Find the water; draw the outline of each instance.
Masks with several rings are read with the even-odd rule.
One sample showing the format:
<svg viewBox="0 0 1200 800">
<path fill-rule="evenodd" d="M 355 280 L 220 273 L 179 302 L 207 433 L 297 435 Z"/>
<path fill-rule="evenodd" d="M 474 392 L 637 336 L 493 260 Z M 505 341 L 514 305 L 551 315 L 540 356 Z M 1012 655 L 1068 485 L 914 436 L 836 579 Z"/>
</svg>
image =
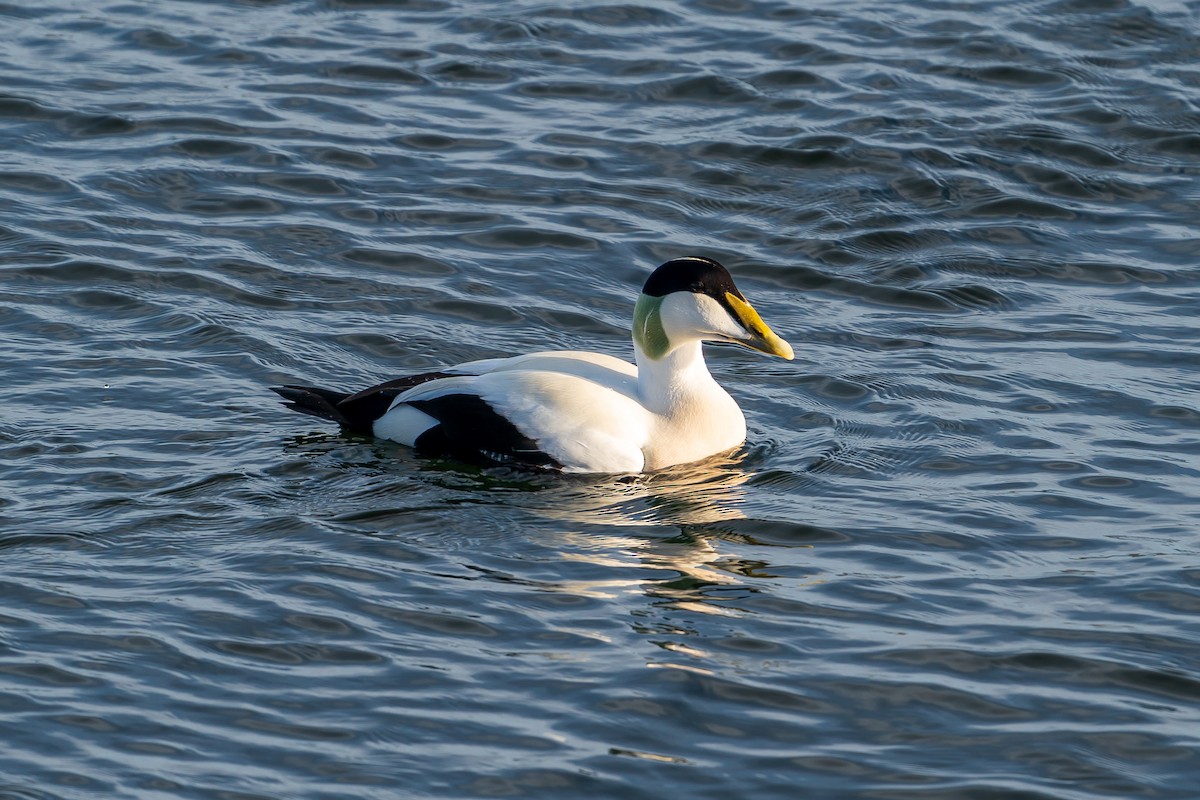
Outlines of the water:
<svg viewBox="0 0 1200 800">
<path fill-rule="evenodd" d="M 1200 18 L 1185 2 L 780 3 L 724 0 L 645 4 L 316 0 L 235 2 L 51 0 L 0 5 L 0 269 L 0 464 L 0 798 L 846 798 L 1016 800 L 1196 797 L 1200 739 L 1200 352 L 1194 332 L 1200 281 Z M 353 387 L 454 362 L 549 348 L 584 348 L 627 357 L 631 300 L 652 266 L 689 253 L 717 256 L 799 357 L 792 363 L 711 347 L 711 367 L 746 409 L 751 440 L 738 456 L 634 479 L 533 476 L 416 459 L 401 447 L 353 438 L 283 409 L 265 387 L 284 381 Z"/>
</svg>

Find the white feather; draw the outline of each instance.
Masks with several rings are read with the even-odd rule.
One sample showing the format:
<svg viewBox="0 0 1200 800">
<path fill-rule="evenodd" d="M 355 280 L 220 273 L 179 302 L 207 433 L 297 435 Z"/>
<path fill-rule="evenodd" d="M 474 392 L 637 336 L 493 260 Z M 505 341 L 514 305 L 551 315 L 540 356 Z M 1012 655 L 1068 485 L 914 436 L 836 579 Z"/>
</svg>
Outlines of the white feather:
<svg viewBox="0 0 1200 800">
<path fill-rule="evenodd" d="M 412 447 L 421 434 L 439 424 L 437 419 L 411 406 L 394 404 L 391 408 L 373 424 L 373 432 L 376 437 L 392 440 Z"/>
<path fill-rule="evenodd" d="M 473 372 L 421 384 L 397 396 L 387 414 L 376 423 L 376 435 L 409 445 L 437 421 L 406 403 L 461 393 L 477 395 L 570 472 L 624 473 L 651 470 L 699 459 L 738 446 L 745 438 L 745 420 L 735 401 L 708 375 L 699 339 L 678 347 L 659 362 L 638 356 L 646 379 L 638 381 L 639 368 L 611 357 L 570 351 L 547 352 L 469 363 L 454 368 L 456 372 Z"/>
</svg>

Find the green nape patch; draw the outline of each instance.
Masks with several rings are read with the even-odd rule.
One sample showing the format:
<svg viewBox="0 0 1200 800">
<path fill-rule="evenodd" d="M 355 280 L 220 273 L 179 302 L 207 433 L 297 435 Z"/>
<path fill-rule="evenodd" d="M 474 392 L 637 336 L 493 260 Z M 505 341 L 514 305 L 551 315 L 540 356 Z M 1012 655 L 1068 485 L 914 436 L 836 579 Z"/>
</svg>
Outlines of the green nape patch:
<svg viewBox="0 0 1200 800">
<path fill-rule="evenodd" d="M 635 342 L 648 357 L 655 359 L 659 359 L 666 355 L 671 346 L 661 320 L 661 311 L 662 297 L 652 297 L 642 293 L 636 302 L 633 318 L 633 337 Z"/>
</svg>

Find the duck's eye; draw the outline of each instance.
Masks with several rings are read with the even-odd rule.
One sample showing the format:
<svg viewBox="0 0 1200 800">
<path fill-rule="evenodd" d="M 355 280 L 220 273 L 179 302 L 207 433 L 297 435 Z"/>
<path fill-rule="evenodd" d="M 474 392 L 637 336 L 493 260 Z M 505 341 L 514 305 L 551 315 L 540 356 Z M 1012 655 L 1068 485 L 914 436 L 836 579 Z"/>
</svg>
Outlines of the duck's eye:
<svg viewBox="0 0 1200 800">
<path fill-rule="evenodd" d="M 694 293 L 703 293 L 704 289 L 703 285 L 700 281 L 696 281 L 690 285 L 689 290 Z"/>
</svg>

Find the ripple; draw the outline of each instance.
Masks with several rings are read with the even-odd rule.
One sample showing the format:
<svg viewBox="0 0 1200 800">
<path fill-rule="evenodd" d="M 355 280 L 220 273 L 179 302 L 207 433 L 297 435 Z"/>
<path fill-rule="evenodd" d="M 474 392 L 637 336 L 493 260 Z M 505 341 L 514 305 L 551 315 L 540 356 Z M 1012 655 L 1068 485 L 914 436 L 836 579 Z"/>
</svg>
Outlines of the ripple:
<svg viewBox="0 0 1200 800">
<path fill-rule="evenodd" d="M 0 107 L 17 158 L 1 171 L 5 414 L 0 426 L 6 577 L 0 590 L 0 703 L 14 732 L 0 762 L 10 796 L 270 796 L 294 785 L 328 797 L 406 789 L 417 796 L 732 796 L 1027 797 L 1191 797 L 1197 688 L 1195 531 L 1196 410 L 1194 178 L 1196 33 L 1182 5 L 1037 1 L 1021 5 L 828 7 L 746 2 L 534 8 L 349 0 L 302 4 L 269 1 L 165 8 L 101 2 L 89 18 L 64 4 L 0 6 L 12 20 Z M 696 251 L 719 257 L 798 356 L 791 364 L 711 347 L 709 366 L 746 412 L 749 444 L 737 453 L 652 475 L 562 478 L 436 462 L 287 413 L 263 387 L 299 378 L 346 388 L 464 360 L 548 348 L 585 348 L 627 357 L 631 294 L 653 263 Z"/>
<path fill-rule="evenodd" d="M 354 263 L 381 268 L 394 272 L 410 275 L 433 276 L 454 274 L 457 270 L 452 266 L 443 262 L 416 254 L 360 248 L 355 248 L 342 253 L 343 258 Z"/>
</svg>

